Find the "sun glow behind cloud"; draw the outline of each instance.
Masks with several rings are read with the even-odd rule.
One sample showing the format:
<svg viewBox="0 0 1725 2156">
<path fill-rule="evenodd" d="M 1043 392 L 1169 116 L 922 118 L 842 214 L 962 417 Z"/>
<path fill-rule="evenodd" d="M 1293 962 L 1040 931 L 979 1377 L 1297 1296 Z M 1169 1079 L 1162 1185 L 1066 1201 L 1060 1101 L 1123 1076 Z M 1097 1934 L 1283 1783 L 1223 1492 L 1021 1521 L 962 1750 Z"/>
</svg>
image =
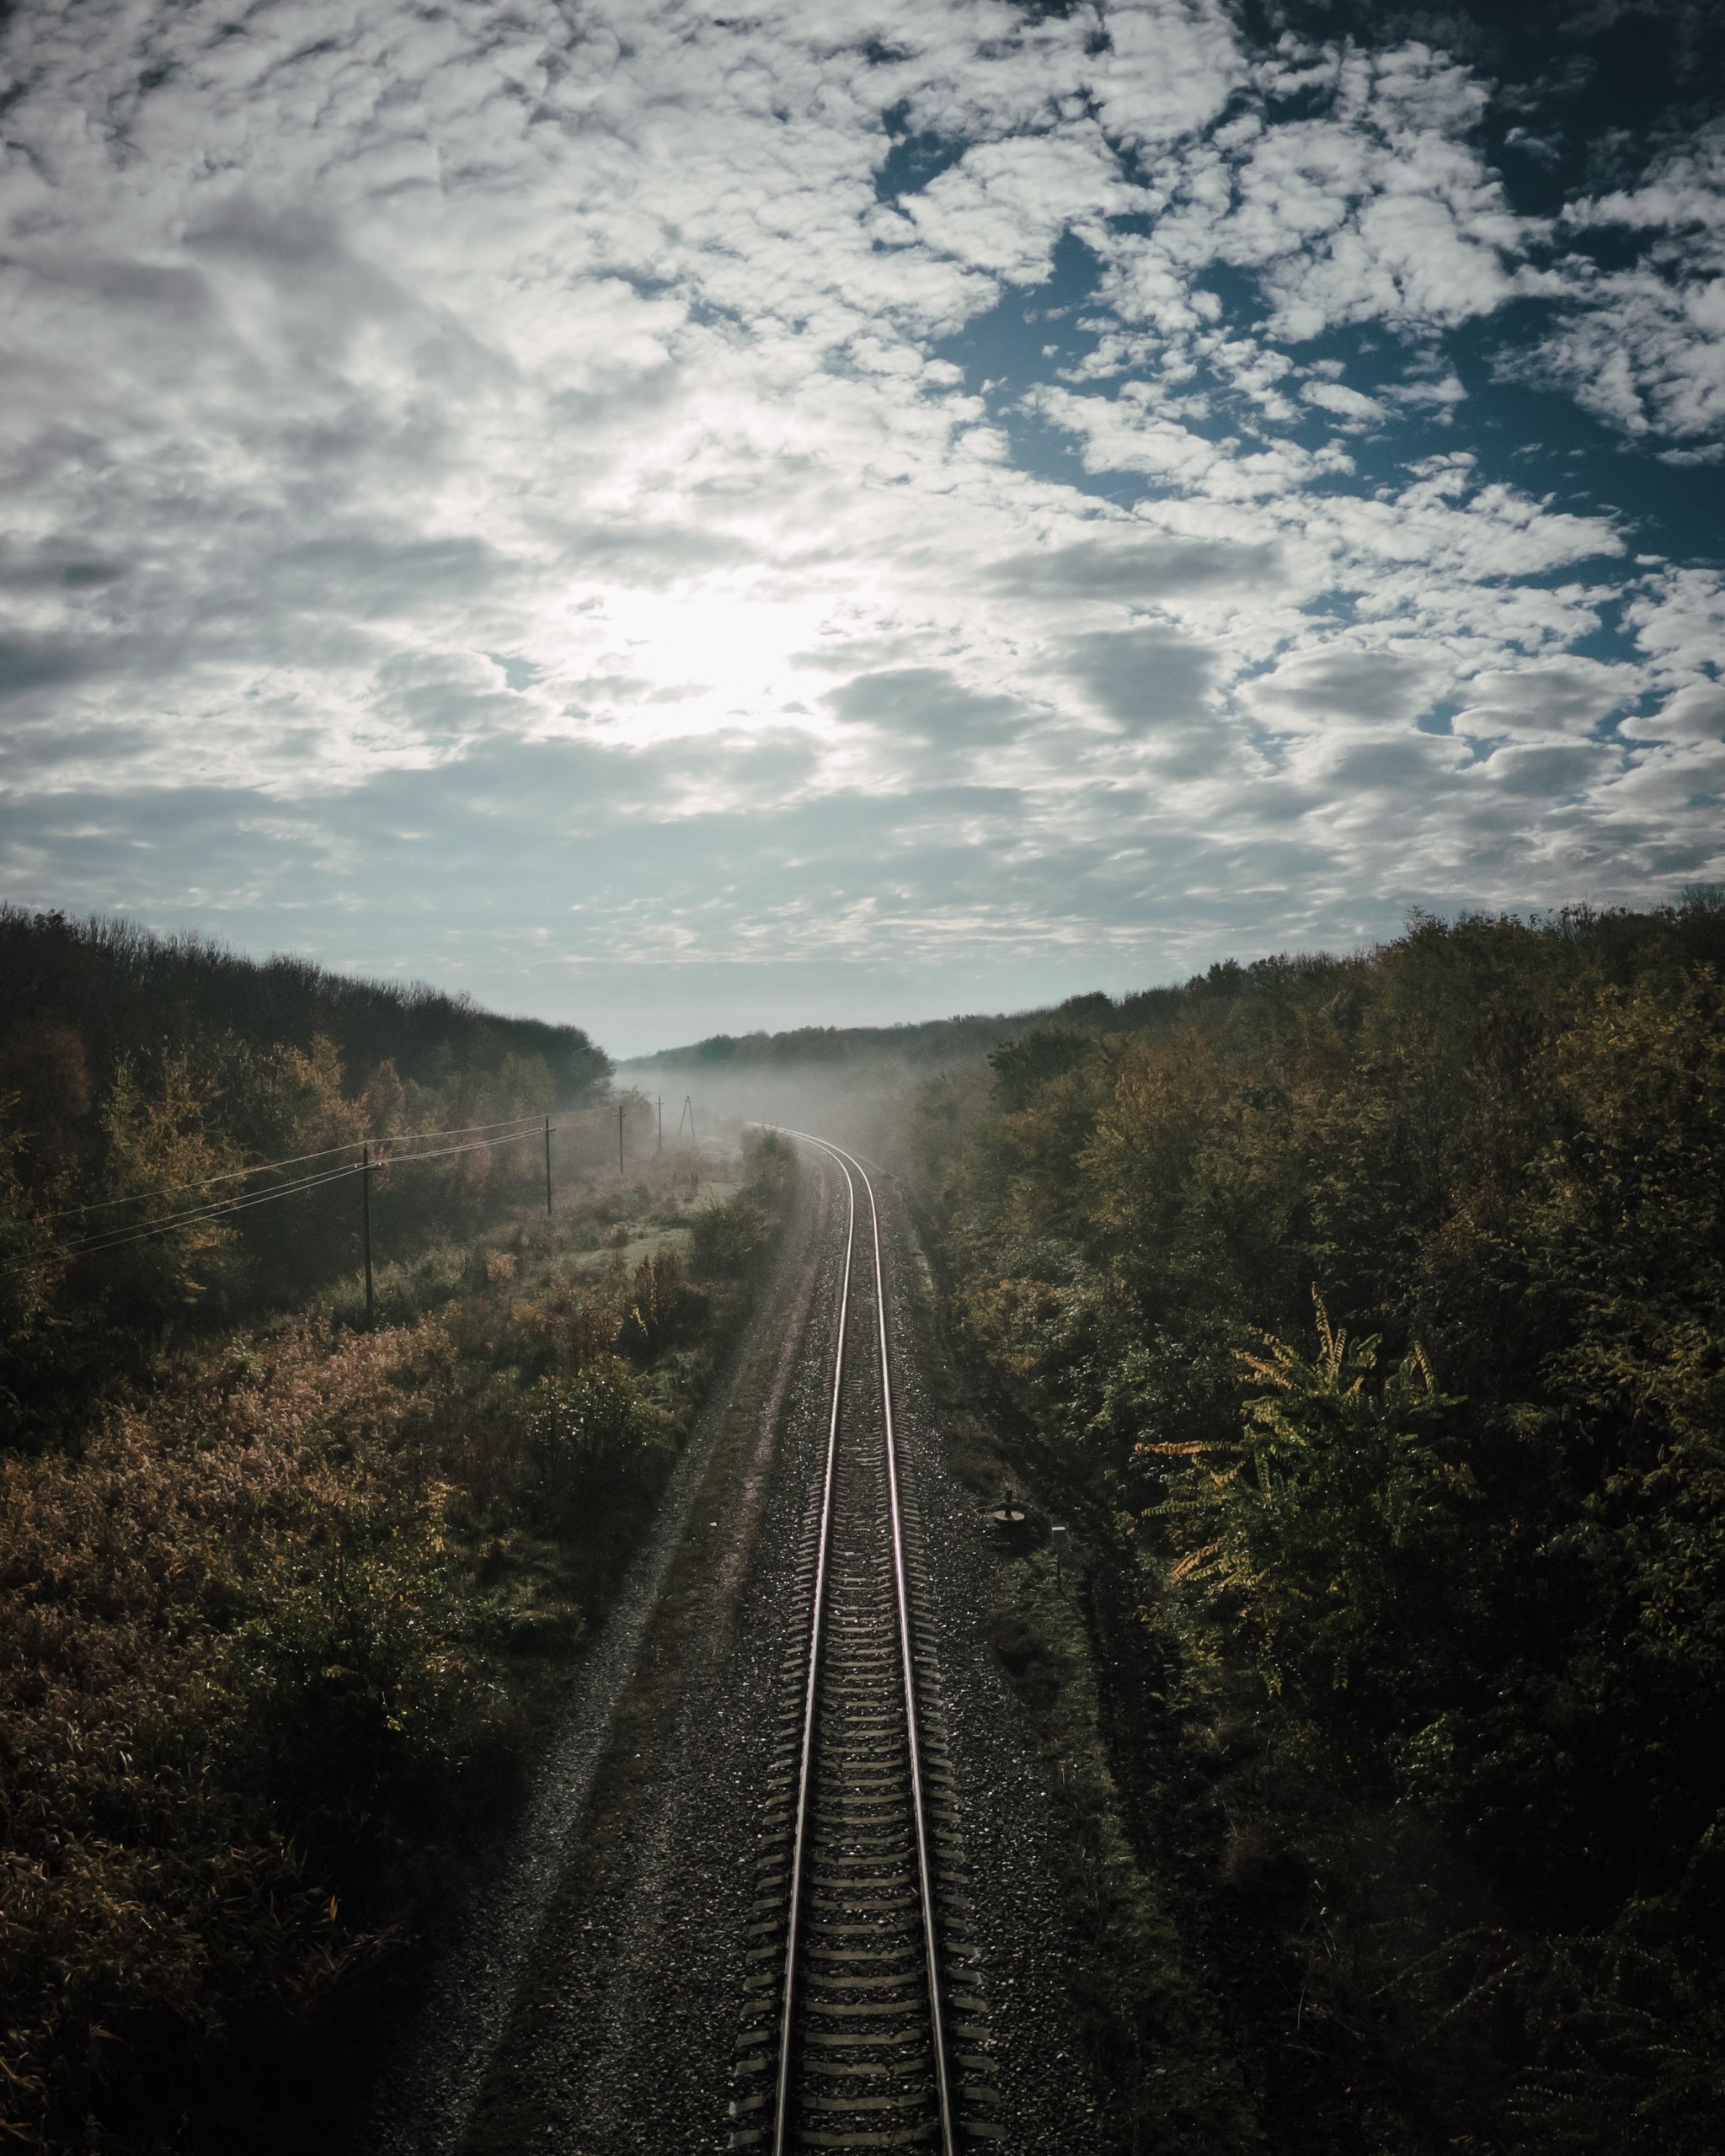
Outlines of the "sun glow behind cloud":
<svg viewBox="0 0 1725 2156">
<path fill-rule="evenodd" d="M 8 890 L 29 901 L 117 905 L 356 963 L 461 976 L 493 998 L 579 1014 L 623 1046 L 697 1024 L 807 1009 L 810 966 L 851 965 L 814 1015 L 1007 1001 L 1164 974 L 1226 947 L 1349 937 L 1391 925 L 1403 905 L 1650 896 L 1720 871 L 1722 578 L 1685 509 L 1722 447 L 1721 133 L 1708 121 L 1543 203 L 1511 170 L 1546 172 L 1582 125 L 1561 98 L 1413 39 L 1316 30 L 1253 46 L 1219 6 L 1175 0 L 1037 17 L 1001 5 L 820 4 L 723 21 L 682 7 L 422 8 L 286 0 L 247 12 L 88 3 L 10 23 L 8 140 L 0 177 L 10 389 L 0 424 L 13 517 L 1 558 Z"/>
</svg>

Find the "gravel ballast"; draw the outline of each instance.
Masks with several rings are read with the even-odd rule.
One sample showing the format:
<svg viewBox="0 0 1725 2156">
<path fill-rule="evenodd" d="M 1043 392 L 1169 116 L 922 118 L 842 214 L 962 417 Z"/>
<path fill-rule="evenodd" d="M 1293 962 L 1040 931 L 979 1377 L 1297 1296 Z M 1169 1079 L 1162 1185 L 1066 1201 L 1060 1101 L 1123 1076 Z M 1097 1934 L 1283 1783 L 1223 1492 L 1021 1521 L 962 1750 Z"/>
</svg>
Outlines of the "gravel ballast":
<svg viewBox="0 0 1725 2156">
<path fill-rule="evenodd" d="M 366 2156 L 549 2149 L 601 2156 L 724 2149 L 771 1744 L 786 1665 L 807 1625 L 793 1581 L 810 1484 L 825 1441 L 845 1210 L 842 1177 L 805 1150 L 794 1213 L 755 1319 L 681 1465 L 654 1534 L 586 1667 L 528 1821 L 431 1990 L 430 2006 L 388 2075 L 361 2148 Z M 940 1353 L 927 1274 L 909 1219 L 879 1177 L 904 1474 L 918 1497 L 930 1588 L 923 1612 L 933 1634 L 981 1955 L 980 1983 L 994 2039 L 1006 2148 L 1071 2156 L 1106 2148 L 1071 2007 L 1081 1958 L 1062 1905 L 1063 1848 L 1053 1827 L 1044 1770 L 989 1637 L 997 1563 L 977 1494 L 953 1471 L 929 1365 Z"/>
</svg>

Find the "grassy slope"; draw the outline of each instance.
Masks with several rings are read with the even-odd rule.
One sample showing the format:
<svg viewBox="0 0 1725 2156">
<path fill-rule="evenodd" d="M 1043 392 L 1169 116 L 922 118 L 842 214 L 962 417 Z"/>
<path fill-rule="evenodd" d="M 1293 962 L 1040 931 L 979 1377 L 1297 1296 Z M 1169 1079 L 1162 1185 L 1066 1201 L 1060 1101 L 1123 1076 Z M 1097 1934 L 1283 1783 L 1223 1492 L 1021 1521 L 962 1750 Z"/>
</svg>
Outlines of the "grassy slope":
<svg viewBox="0 0 1725 2156">
<path fill-rule="evenodd" d="M 7 2002 L 0 2111 L 7 2132 L 46 2149 L 219 2148 L 316 2132 L 318 2105 L 338 2108 L 367 2021 L 439 1906 L 465 1839 L 489 1832 L 510 1804 L 569 1657 L 604 1609 L 726 1339 L 740 1320 L 784 1185 L 770 1155 L 747 1193 L 723 1203 L 675 1158 L 654 1180 L 589 1188 L 554 1221 L 526 1215 L 382 1278 L 378 1332 L 351 1331 L 352 1305 L 187 1349 L 130 1390 L 77 1450 L 0 1461 L 1 1993 Z"/>
</svg>

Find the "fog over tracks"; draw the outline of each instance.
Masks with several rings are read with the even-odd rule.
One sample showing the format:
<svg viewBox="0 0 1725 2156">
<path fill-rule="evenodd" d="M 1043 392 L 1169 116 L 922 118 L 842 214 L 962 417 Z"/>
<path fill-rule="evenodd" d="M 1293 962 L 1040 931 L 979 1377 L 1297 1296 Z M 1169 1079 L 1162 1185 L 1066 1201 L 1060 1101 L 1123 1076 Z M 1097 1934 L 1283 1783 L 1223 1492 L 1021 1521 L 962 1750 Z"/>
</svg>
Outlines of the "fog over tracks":
<svg viewBox="0 0 1725 2156">
<path fill-rule="evenodd" d="M 878 1205 L 867 1171 L 841 1149 L 793 1133 L 836 1166 L 846 1185 L 846 1245 L 827 1443 L 797 1576 L 809 1613 L 804 1654 L 791 1660 L 751 1934 L 763 1939 L 750 1956 L 763 1962 L 740 2038 L 734 2147 L 911 2146 L 930 2142 L 951 2156 L 961 2133 L 992 2137 L 997 2099 L 985 2009 L 969 1985 L 976 1952 L 948 1747 L 939 1709 L 936 1644 L 912 1604 L 925 1578 L 918 1508 L 900 1480 Z"/>
<path fill-rule="evenodd" d="M 585 1792 L 567 1790 L 515 1940 L 492 1954 L 481 1897 L 464 1965 L 510 1996 L 507 2010 L 481 2031 L 449 1983 L 457 2041 L 441 2047 L 434 2016 L 423 2031 L 426 2073 L 396 2076 L 395 2111 L 369 2145 L 378 2151 L 555 2147 L 594 2156 L 724 2147 L 770 2106 L 730 2110 L 773 2085 L 783 1961 L 786 1706 L 802 1705 L 809 1646 L 809 1523 L 831 1438 L 848 1206 L 844 1178 L 830 1157 L 805 1147 L 796 1213 L 749 1337 L 713 1410 L 707 1445 L 660 1536 L 663 1584 L 615 1700 L 592 1702 L 599 1756 Z M 1079 2156 L 1094 2114 L 1070 2035 L 1071 1965 L 1048 1835 L 1048 1797 L 986 1639 L 988 1565 L 973 1497 L 951 1480 L 917 1366 L 931 1346 L 912 1282 L 915 1251 L 889 1187 L 878 1184 L 914 1672 L 955 2123 L 962 2146 L 991 2125 L 997 2092 L 1017 2148 Z M 786 2146 L 845 2145 L 887 2131 L 939 2147 L 914 1825 L 904 1815 L 904 1643 L 874 1621 L 894 1576 L 879 1352 L 882 1307 L 869 1280 L 852 1289 L 841 1448 L 835 1455 L 829 1711 L 818 1733 L 805 1872 L 809 1903 Z"/>
</svg>

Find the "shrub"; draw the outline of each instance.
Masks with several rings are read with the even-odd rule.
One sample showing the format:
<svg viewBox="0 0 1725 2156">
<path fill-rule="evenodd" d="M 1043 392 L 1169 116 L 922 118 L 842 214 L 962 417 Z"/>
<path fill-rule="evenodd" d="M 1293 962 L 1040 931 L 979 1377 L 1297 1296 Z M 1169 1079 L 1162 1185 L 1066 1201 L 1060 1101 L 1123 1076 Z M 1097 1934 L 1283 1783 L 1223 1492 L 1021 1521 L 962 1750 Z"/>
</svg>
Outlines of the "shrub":
<svg viewBox="0 0 1725 2156">
<path fill-rule="evenodd" d="M 638 1479 L 655 1465 L 671 1441 L 663 1414 L 653 1403 L 640 1378 L 622 1358 L 606 1354 L 571 1376 L 546 1378 L 535 1390 L 528 1412 L 531 1437 L 552 1502 L 565 1516 L 607 1481 Z"/>
<path fill-rule="evenodd" d="M 700 1278 L 737 1278 L 745 1274 L 765 1248 L 771 1236 L 772 1224 L 762 1207 L 741 1193 L 728 1200 L 711 1200 L 694 1214 L 690 1228 L 691 1269 Z"/>
<path fill-rule="evenodd" d="M 673 1247 L 663 1245 L 638 1265 L 630 1287 L 627 1323 L 635 1345 L 649 1358 L 663 1352 L 674 1341 L 688 1299 L 681 1258 Z"/>
<path fill-rule="evenodd" d="M 1334 2009 L 1407 2062 L 1436 2060 L 1465 2023 L 1466 2063 L 1430 2102 L 1445 2145 L 1612 2148 L 1658 2121 L 1662 2146 L 1706 2147 L 1725 1995 L 1717 1888 L 1717 1772 L 1725 1732 L 1725 907 L 1704 898 L 1650 915 L 1571 913 L 1547 921 L 1416 919 L 1403 938 L 1357 957 L 1265 959 L 1102 1011 L 998 1053 L 993 1097 L 959 1127 L 951 1090 L 931 1091 L 904 1157 L 926 1162 L 959 1328 L 1053 1475 L 1131 1528 L 1153 1617 L 1257 1719 L 1258 1787 L 1313 1791 L 1305 1828 L 1320 1841 L 1350 1804 L 1381 1847 L 1414 1828 L 1474 1881 L 1473 1906 L 1518 1913 L 1488 1951 L 1428 1897 L 1422 1918 L 1342 1914 L 1345 1854 L 1308 1924 L 1335 1939 L 1333 1968 L 1373 1966 L 1373 2004 Z M 1316 1353 L 1297 1348 L 1313 1281 L 1323 1289 Z"/>
<path fill-rule="evenodd" d="M 1169 1494 L 1153 1513 L 1167 1522 L 1177 1556 L 1168 1577 L 1215 1604 L 1274 1694 L 1291 1687 L 1302 1706 L 1333 1722 L 1341 1694 L 1345 1721 L 1363 1718 L 1380 1728 L 1407 1711 L 1411 1685 L 1429 1694 L 1434 1671 L 1416 1665 L 1430 1653 L 1425 1635 L 1444 1604 L 1478 1490 L 1466 1465 L 1447 1457 L 1439 1438 L 1445 1412 L 1458 1405 L 1441 1394 L 1419 1347 L 1381 1378 L 1375 1338 L 1350 1342 L 1316 1297 L 1317 1354 L 1311 1358 L 1272 1337 L 1241 1361 L 1268 1390 L 1247 1399 L 1242 1428 L 1223 1438 L 1142 1444 L 1140 1452 L 1177 1465 Z"/>
<path fill-rule="evenodd" d="M 745 1171 L 744 1195 L 771 1206 L 788 1191 L 796 1172 L 797 1155 L 793 1141 L 777 1131 L 769 1129 L 752 1134 L 745 1139 L 743 1150 Z"/>
</svg>

